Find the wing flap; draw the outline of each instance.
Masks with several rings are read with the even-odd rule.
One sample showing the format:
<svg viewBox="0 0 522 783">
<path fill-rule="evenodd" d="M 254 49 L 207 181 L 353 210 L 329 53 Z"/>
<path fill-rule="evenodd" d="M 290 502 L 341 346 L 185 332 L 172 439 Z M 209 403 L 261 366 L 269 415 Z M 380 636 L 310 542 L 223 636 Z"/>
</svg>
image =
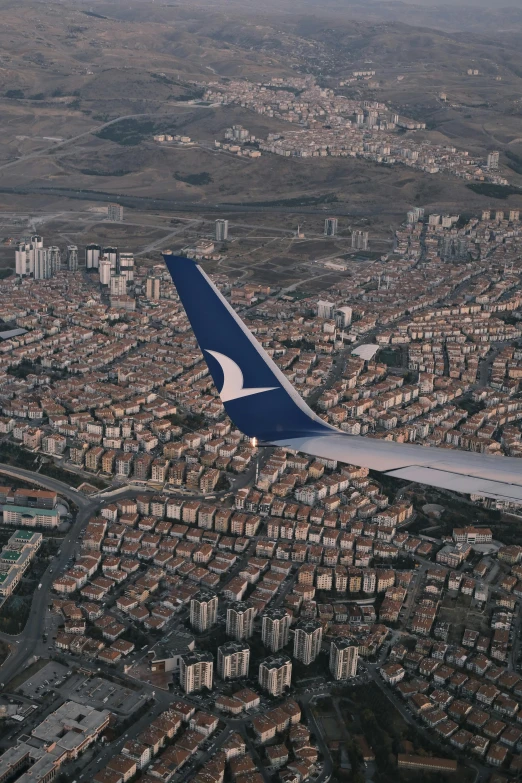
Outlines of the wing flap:
<svg viewBox="0 0 522 783">
<path fill-rule="evenodd" d="M 482 495 L 504 501 L 522 503 L 522 486 L 511 484 L 482 477 L 480 478 L 422 466 L 417 467 L 414 466 L 386 473 L 387 475 L 397 478 L 437 487 L 460 493 Z"/>
<path fill-rule="evenodd" d="M 500 457 L 407 444 L 401 444 L 337 432 L 330 435 L 278 440 L 273 444 L 317 456 L 379 471 L 393 477 L 430 485 L 466 494 L 479 494 L 513 502 L 522 502 L 522 461 L 516 458 Z"/>
</svg>

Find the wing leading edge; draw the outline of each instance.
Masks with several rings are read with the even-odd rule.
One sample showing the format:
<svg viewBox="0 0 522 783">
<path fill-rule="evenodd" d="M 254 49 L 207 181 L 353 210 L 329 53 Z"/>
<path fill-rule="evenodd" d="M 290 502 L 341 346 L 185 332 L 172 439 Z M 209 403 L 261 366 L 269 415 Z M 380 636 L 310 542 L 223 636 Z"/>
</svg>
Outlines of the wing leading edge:
<svg viewBox="0 0 522 783">
<path fill-rule="evenodd" d="M 326 423 L 311 410 L 198 264 L 184 256 L 164 255 L 165 261 L 228 415 L 245 434 L 263 443 L 294 449 L 314 456 L 332 459 L 376 470 L 394 477 L 463 493 L 482 495 L 496 499 L 522 503 L 522 460 L 407 444 L 400 444 L 365 437 L 349 435 Z"/>
</svg>

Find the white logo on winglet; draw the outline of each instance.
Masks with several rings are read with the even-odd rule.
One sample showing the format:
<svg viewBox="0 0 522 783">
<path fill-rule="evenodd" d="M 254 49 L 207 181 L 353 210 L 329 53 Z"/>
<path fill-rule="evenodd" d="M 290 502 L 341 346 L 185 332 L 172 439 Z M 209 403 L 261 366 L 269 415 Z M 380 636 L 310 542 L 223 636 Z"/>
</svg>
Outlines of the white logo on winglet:
<svg viewBox="0 0 522 783">
<path fill-rule="evenodd" d="M 224 380 L 222 388 L 220 392 L 220 396 L 223 403 L 248 396 L 277 389 L 279 387 L 259 387 L 243 388 L 244 379 L 242 371 L 238 364 L 224 354 L 214 351 L 205 349 L 207 353 L 213 356 L 219 363 L 223 372 Z"/>
</svg>

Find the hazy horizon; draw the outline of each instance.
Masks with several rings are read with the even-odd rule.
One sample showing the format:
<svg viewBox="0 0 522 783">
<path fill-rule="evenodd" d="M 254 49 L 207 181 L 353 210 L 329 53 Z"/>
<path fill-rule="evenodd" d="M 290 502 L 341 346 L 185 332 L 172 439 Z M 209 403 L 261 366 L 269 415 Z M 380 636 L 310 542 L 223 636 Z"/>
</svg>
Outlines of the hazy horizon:
<svg viewBox="0 0 522 783">
<path fill-rule="evenodd" d="M 384 6 L 390 4 L 409 4 L 428 8 L 464 6 L 468 6 L 498 11 L 504 8 L 508 9 L 511 8 L 522 9 L 522 0 L 501 0 L 498 4 L 494 4 L 489 0 L 452 0 L 452 3 L 447 0 L 418 0 L 369 0 L 368 5 L 380 5 Z M 316 4 L 314 0 L 308 0 L 310 5 L 324 6 L 324 0 L 317 0 Z M 360 0 L 348 0 L 347 6 L 360 3 Z M 343 5 L 339 1 L 338 6 Z"/>
<path fill-rule="evenodd" d="M 522 8 L 522 0 L 500 0 L 498 5 L 493 4 L 490 0 L 452 0 L 452 3 L 447 0 L 418 0 L 370 0 L 369 5 L 375 4 L 384 5 L 391 3 L 401 3 L 433 8 L 444 6 L 452 7 L 462 5 L 476 7 L 484 9 L 499 10 L 503 8 Z M 324 5 L 323 0 L 317 0 L 317 5 Z M 348 3 L 358 2 L 361 0 L 348 0 Z"/>
</svg>

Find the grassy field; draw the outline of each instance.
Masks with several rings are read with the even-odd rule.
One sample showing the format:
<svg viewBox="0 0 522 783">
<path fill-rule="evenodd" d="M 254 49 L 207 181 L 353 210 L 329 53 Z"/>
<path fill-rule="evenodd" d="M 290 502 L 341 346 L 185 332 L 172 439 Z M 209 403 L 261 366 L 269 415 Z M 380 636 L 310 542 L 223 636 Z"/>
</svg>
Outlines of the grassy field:
<svg viewBox="0 0 522 783">
<path fill-rule="evenodd" d="M 508 185 L 498 185 L 490 183 L 471 183 L 466 186 L 475 193 L 491 198 L 504 200 L 513 195 L 517 195 L 520 196 L 521 192 L 520 188 Z"/>
<path fill-rule="evenodd" d="M 385 363 L 389 367 L 395 367 L 393 368 L 401 367 L 402 363 L 402 352 L 400 348 L 387 348 L 379 351 L 377 357 L 377 361 Z"/>
<path fill-rule="evenodd" d="M 13 635 L 17 635 L 23 631 L 28 618 L 32 601 L 32 593 L 27 595 L 14 594 L 7 598 L 0 609 L 0 631 Z"/>
<path fill-rule="evenodd" d="M 96 134 L 98 138 L 116 143 L 123 146 L 137 146 L 143 141 L 151 137 L 156 131 L 156 125 L 153 121 L 149 120 L 127 119 L 113 124 L 100 131 Z"/>
</svg>

